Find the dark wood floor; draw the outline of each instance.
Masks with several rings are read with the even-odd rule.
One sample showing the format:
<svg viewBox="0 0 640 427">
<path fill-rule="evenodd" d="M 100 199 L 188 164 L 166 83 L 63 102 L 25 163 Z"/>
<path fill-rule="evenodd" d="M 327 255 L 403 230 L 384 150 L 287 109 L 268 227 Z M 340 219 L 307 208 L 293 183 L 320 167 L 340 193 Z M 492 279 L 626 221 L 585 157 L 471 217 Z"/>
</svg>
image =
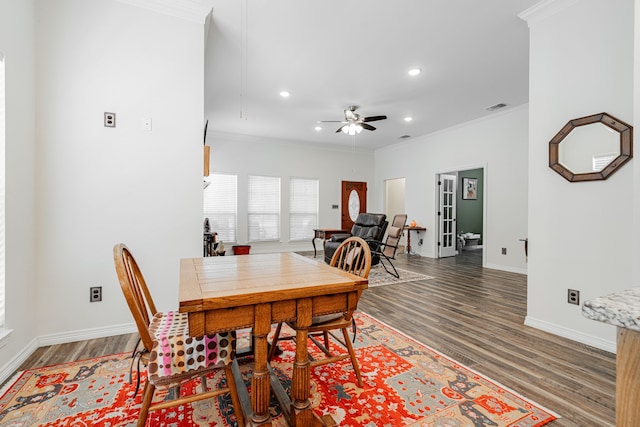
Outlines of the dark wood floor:
<svg viewBox="0 0 640 427">
<path fill-rule="evenodd" d="M 481 268 L 481 251 L 470 251 L 460 256 L 438 260 L 424 257 L 400 255 L 394 265 L 436 277 L 429 280 L 367 289 L 361 298 L 358 308 L 447 355 L 559 414 L 562 418 L 549 424 L 554 427 L 602 427 L 615 425 L 615 355 L 529 327 L 525 326 L 527 283 L 525 275 Z"/>
<path fill-rule="evenodd" d="M 552 427 L 602 427 L 615 425 L 615 355 L 525 326 L 527 282 L 524 275 L 481 268 L 480 251 L 470 251 L 460 256 L 438 260 L 416 256 L 399 255 L 395 263 L 397 267 L 424 273 L 435 279 L 369 288 L 359 302 L 359 309 L 373 316 L 559 414 L 562 418 L 548 425 Z M 132 350 L 138 338 L 132 334 L 115 337 L 40 348 L 22 365 L 22 369 Z"/>
</svg>

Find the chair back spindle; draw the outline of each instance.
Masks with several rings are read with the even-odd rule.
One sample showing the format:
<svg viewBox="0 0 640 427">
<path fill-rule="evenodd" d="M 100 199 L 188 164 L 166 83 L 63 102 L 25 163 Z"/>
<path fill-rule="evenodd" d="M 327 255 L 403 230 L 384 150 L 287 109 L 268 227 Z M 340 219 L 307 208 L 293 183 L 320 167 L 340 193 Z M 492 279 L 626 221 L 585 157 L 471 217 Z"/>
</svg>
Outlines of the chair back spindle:
<svg viewBox="0 0 640 427">
<path fill-rule="evenodd" d="M 125 244 L 119 244 L 114 247 L 114 261 L 121 288 L 126 301 L 133 316 L 145 350 L 150 351 L 153 345 L 153 339 L 149 331 L 149 326 L 153 318 L 157 313 L 156 307 L 144 278 L 134 257 Z"/>
<path fill-rule="evenodd" d="M 362 238 L 356 237 L 350 237 L 343 242 L 333 255 L 330 265 L 350 273 L 367 279 L 371 268 L 371 251 L 368 244 Z"/>
</svg>

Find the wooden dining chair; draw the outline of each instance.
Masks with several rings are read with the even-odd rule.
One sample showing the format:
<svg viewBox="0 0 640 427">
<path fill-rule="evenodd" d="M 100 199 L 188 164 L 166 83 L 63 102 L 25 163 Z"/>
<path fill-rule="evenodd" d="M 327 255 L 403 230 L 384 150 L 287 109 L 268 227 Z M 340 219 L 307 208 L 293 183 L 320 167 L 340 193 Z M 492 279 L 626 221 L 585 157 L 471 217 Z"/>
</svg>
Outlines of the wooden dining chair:
<svg viewBox="0 0 640 427">
<path fill-rule="evenodd" d="M 141 408 L 137 426 L 141 427 L 145 425 L 149 411 L 181 405 L 230 393 L 235 414 L 239 426 L 244 426 L 244 420 L 231 367 L 235 356 L 235 332 L 228 332 L 192 338 L 189 334 L 187 314 L 175 311 L 158 312 L 142 274 L 132 254 L 124 244 L 116 244 L 113 250 L 115 267 L 124 296 L 137 326 L 143 348 L 139 353 L 141 362 L 147 367 L 147 377 L 144 384 Z M 206 375 L 221 369 L 225 371 L 227 387 L 210 390 L 207 389 Z M 202 392 L 187 396 L 180 396 L 179 387 L 183 384 L 197 378 L 201 379 Z M 152 404 L 156 389 L 168 389 L 167 397 L 163 401 Z"/>
<path fill-rule="evenodd" d="M 308 329 L 308 335 L 311 340 L 327 357 L 320 359 L 314 359 L 310 356 L 310 367 L 333 363 L 344 359 L 350 358 L 358 383 L 359 388 L 363 386 L 362 379 L 354 349 L 349 336 L 348 329 L 352 327 L 355 338 L 355 322 L 353 318 L 353 314 L 357 307 L 357 303 L 361 295 L 360 290 L 345 312 L 314 317 L 311 325 Z M 330 265 L 361 277 L 368 278 L 371 267 L 371 250 L 366 241 L 358 237 L 350 237 L 341 244 L 333 255 Z M 269 361 L 273 356 L 277 347 L 278 339 L 295 339 L 294 335 L 280 338 L 280 332 L 284 323 L 279 323 L 276 328 L 269 352 Z M 330 335 L 346 348 L 348 353 L 334 354 L 330 348 Z M 338 337 L 331 331 L 342 331 L 342 338 Z M 287 322 L 288 326 L 295 330 L 297 326 L 292 322 Z M 324 338 L 322 342 L 318 340 L 320 336 Z"/>
</svg>

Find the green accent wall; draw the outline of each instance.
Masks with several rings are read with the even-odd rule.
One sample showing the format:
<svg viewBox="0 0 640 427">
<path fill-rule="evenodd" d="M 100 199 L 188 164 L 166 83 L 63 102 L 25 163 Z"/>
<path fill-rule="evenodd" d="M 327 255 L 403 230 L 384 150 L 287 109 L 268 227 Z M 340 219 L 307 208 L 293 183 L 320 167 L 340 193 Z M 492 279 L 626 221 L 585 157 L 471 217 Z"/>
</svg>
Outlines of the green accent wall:
<svg viewBox="0 0 640 427">
<path fill-rule="evenodd" d="M 458 173 L 457 207 L 456 214 L 457 233 L 463 232 L 465 233 L 469 232 L 482 234 L 483 228 L 483 201 L 484 193 L 483 168 L 460 171 Z M 478 196 L 476 200 L 463 200 L 462 196 L 464 192 L 463 183 L 463 178 L 473 178 L 477 179 L 477 194 Z M 482 245 L 482 238 L 478 243 Z"/>
</svg>

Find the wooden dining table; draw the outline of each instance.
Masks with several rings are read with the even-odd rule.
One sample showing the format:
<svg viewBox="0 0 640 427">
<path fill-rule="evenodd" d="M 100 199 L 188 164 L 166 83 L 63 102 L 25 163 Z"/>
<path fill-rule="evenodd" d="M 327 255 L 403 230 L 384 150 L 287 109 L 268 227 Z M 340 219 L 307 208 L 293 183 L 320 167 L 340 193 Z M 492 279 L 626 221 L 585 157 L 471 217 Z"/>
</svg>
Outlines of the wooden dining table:
<svg viewBox="0 0 640 427">
<path fill-rule="evenodd" d="M 197 336 L 212 333 L 252 328 L 254 361 L 250 396 L 240 375 L 238 364 L 234 362 L 234 375 L 247 425 L 252 426 L 271 425 L 269 403 L 272 389 L 290 426 L 334 425 L 329 417 L 318 417 L 314 415 L 310 402 L 310 364 L 307 351 L 307 329 L 315 316 L 355 309 L 360 294 L 368 285 L 368 280 L 294 253 L 275 253 L 238 256 L 195 258 L 182 259 L 180 263 L 179 310 L 188 314 L 190 335 Z M 287 395 L 277 377 L 271 374 L 267 358 L 269 345 L 267 338 L 273 324 L 286 321 L 296 322 L 296 351 L 292 374 L 291 395 Z"/>
</svg>

